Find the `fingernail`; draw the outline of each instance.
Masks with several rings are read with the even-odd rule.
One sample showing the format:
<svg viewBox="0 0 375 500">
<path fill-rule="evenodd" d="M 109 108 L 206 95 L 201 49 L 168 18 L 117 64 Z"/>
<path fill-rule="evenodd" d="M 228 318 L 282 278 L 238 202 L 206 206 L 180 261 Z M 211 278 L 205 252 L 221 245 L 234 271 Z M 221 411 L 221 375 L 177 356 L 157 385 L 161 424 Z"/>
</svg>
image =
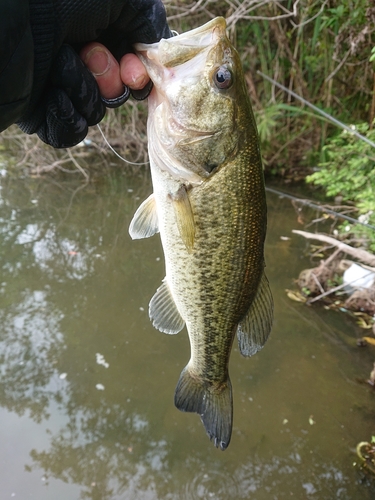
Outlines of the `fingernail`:
<svg viewBox="0 0 375 500">
<path fill-rule="evenodd" d="M 100 47 L 95 47 L 89 51 L 86 55 L 84 61 L 87 66 L 92 73 L 96 76 L 100 76 L 104 74 L 109 70 L 110 66 L 110 59 L 108 53 Z"/>
<path fill-rule="evenodd" d="M 131 87 L 136 90 L 142 89 L 147 83 L 149 81 L 149 77 L 144 75 L 140 76 L 136 77 L 138 78 L 132 77 L 132 83 Z"/>
</svg>

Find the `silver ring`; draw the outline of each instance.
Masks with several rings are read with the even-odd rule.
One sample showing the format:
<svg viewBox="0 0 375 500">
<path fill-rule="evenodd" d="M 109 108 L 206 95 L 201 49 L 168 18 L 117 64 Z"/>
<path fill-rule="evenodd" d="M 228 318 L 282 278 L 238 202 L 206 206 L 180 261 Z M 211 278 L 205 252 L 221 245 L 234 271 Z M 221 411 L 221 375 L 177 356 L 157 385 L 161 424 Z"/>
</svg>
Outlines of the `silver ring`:
<svg viewBox="0 0 375 500">
<path fill-rule="evenodd" d="M 106 107 L 111 108 L 115 108 L 119 107 L 125 103 L 128 99 L 130 95 L 130 90 L 128 86 L 124 85 L 124 91 L 122 95 L 118 97 L 109 99 L 105 98 L 102 95 L 101 98 L 102 102 L 104 103 Z"/>
</svg>

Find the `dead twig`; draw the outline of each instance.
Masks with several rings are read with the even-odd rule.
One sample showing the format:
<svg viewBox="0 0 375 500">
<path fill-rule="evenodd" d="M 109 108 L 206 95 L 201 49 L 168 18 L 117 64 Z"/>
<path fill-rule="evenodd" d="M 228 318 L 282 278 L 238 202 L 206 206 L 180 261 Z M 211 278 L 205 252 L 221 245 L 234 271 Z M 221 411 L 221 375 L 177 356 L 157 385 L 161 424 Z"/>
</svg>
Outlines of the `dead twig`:
<svg viewBox="0 0 375 500">
<path fill-rule="evenodd" d="M 293 233 L 300 235 L 308 239 L 313 239 L 324 242 L 336 247 L 341 251 L 356 258 L 357 259 L 371 266 L 375 266 L 375 256 L 369 252 L 363 249 L 357 248 L 352 247 L 332 237 L 327 236 L 322 234 L 318 234 L 297 230 L 292 230 Z"/>
<path fill-rule="evenodd" d="M 369 273 L 363 276 L 363 275 L 351 281 L 352 282 L 343 283 L 313 298 L 309 299 L 306 303 L 309 304 L 313 303 L 319 300 L 324 297 L 325 297 L 342 289 L 346 287 L 351 285 L 361 279 L 374 273 L 370 270 Z"/>
</svg>

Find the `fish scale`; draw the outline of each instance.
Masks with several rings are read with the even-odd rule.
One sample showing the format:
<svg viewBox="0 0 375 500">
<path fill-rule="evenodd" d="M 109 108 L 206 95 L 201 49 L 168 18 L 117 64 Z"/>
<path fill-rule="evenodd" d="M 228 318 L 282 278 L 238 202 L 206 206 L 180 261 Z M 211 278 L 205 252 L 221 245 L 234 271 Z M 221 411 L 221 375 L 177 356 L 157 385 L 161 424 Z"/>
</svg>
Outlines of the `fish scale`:
<svg viewBox="0 0 375 500">
<path fill-rule="evenodd" d="M 155 85 L 149 99 L 148 134 L 153 193 L 136 212 L 129 231 L 133 239 L 149 236 L 159 231 L 165 256 L 166 277 L 150 302 L 149 313 L 154 326 L 165 333 L 178 333 L 186 323 L 191 349 L 190 361 L 182 372 L 176 388 L 175 403 L 180 410 L 199 413 L 209 438 L 224 451 L 230 442 L 232 429 L 232 391 L 228 368 L 232 345 L 237 332 L 240 352 L 248 357 L 262 348 L 271 330 L 273 310 L 272 296 L 264 272 L 264 241 L 266 233 L 266 202 L 258 136 L 238 54 L 226 36 L 224 18 L 217 18 L 199 28 L 153 45 L 136 44 L 135 48 Z"/>
</svg>

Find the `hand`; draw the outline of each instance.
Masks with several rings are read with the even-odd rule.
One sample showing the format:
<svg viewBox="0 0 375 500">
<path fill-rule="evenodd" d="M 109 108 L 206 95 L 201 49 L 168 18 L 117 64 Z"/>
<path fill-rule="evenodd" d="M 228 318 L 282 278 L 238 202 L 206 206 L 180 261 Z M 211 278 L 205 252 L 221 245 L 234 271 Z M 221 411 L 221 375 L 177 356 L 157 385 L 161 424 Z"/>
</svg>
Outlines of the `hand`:
<svg viewBox="0 0 375 500">
<path fill-rule="evenodd" d="M 133 90 L 142 90 L 149 81 L 148 75 L 144 66 L 137 56 L 132 53 L 128 53 L 123 56 L 119 63 L 105 46 L 97 42 L 93 42 L 86 45 L 80 52 L 80 56 L 88 68 L 94 76 L 100 90 L 100 94 L 107 99 L 111 99 L 120 96 L 123 92 L 123 86 L 125 85 Z"/>
<path fill-rule="evenodd" d="M 124 92 L 122 82 L 134 89 L 141 88 L 147 76 L 144 69 L 131 53 L 131 45 L 137 42 L 152 43 L 171 36 L 166 20 L 165 13 L 161 0 L 103 0 L 99 2 L 91 0 L 81 0 L 75 3 L 68 0 L 54 0 L 52 12 L 46 12 L 47 4 L 42 6 L 38 0 L 30 0 L 30 21 L 33 28 L 35 50 L 34 81 L 29 105 L 18 124 L 27 133 L 36 133 L 45 142 L 57 148 L 73 146 L 81 141 L 87 134 L 88 126 L 98 123 L 105 115 L 105 108 L 100 97 L 99 87 L 104 97 L 110 98 L 115 97 Z M 80 49 L 82 58 L 87 61 L 87 68 L 82 62 L 78 54 Z M 94 69 L 95 77 L 88 69 Z M 43 17 L 39 10 L 43 7 Z M 87 46 L 87 42 L 95 42 Z"/>
</svg>

